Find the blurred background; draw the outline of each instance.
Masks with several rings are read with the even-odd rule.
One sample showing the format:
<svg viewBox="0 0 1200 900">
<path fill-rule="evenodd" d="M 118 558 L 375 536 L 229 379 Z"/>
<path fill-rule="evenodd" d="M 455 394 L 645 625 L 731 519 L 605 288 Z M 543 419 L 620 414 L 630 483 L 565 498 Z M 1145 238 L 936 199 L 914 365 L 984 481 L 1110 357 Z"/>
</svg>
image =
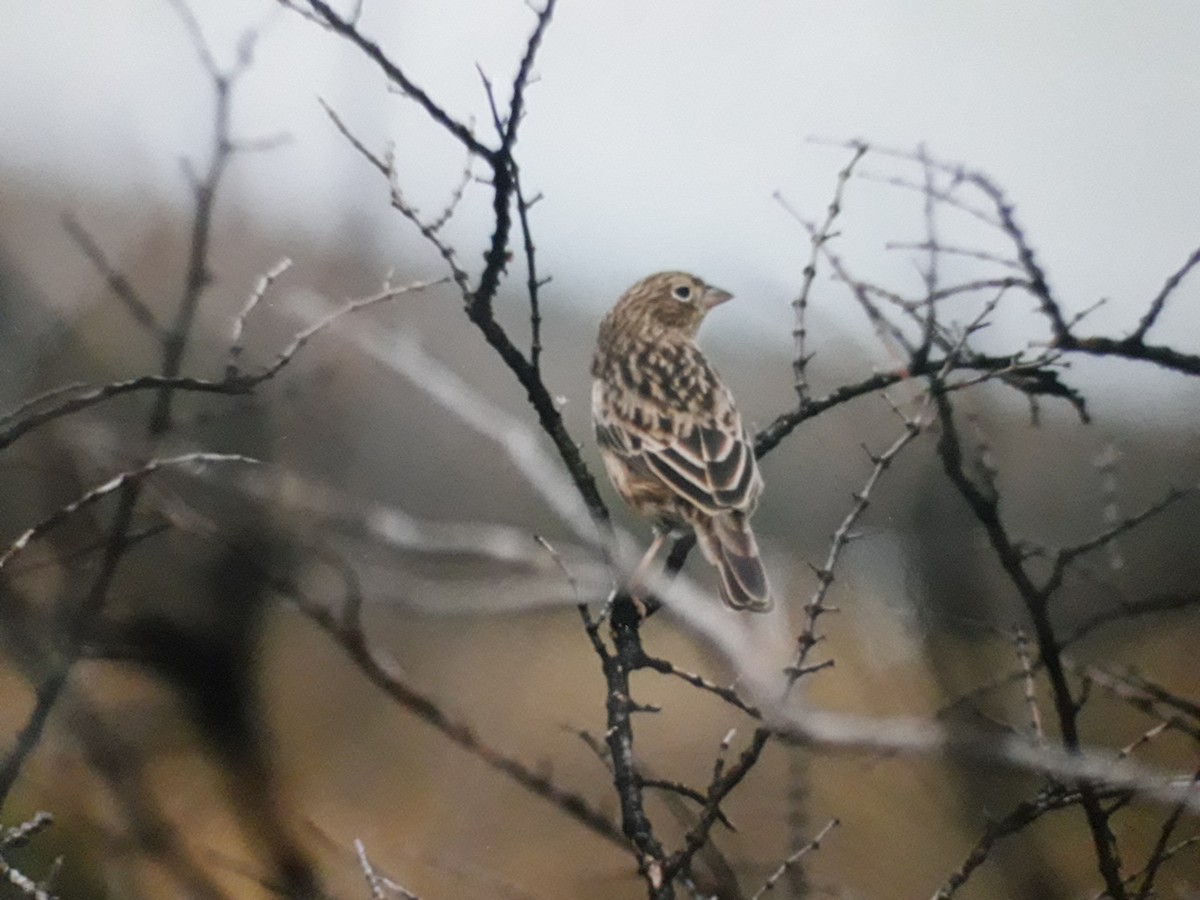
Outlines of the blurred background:
<svg viewBox="0 0 1200 900">
<path fill-rule="evenodd" d="M 366 896 L 352 841 L 420 897 L 639 897 L 629 855 L 520 789 L 388 700 L 286 596 L 280 582 L 334 606 L 347 589 L 335 557 L 360 581 L 373 645 L 485 740 L 617 814 L 607 771 L 576 732 L 603 733 L 603 681 L 560 572 L 529 543 L 534 531 L 569 549 L 568 531 L 501 455 L 343 330 L 321 335 L 253 397 L 182 396 L 163 450 L 239 451 L 271 462 L 266 475 L 166 475 L 142 498 L 147 525 L 165 513 L 227 538 L 160 533 L 128 551 L 106 610 L 140 662 L 84 661 L 7 806 L 5 826 L 41 808 L 57 816 L 33 860 L 63 854 L 62 897 L 268 896 L 300 868 L 336 897 Z M 870 2 L 562 2 L 546 35 L 518 151 L 543 273 L 544 374 L 592 468 L 587 363 L 599 318 L 628 284 L 660 268 L 687 268 L 737 295 L 708 322 L 701 338 L 755 428 L 792 406 L 792 307 L 809 253 L 807 235 L 773 197 L 819 220 L 850 152 L 809 138 L 863 139 L 981 168 L 1003 185 L 1069 314 L 1107 298 L 1081 330 L 1121 337 L 1200 240 L 1196 4 Z M 162 322 L 170 321 L 185 281 L 192 195 L 184 170 L 204 171 L 212 143 L 213 87 L 178 11 L 166 0 L 6 1 L 0 41 L 0 392 L 3 411 L 63 382 L 103 383 L 158 370 L 158 343 L 126 313 L 63 226 L 64 214 L 82 224 Z M 461 150 L 344 41 L 270 2 L 188 4 L 221 67 L 231 66 L 248 29 L 259 35 L 232 102 L 234 138 L 264 145 L 235 155 L 213 213 L 211 273 L 183 370 L 207 378 L 223 374 L 233 321 L 260 277 L 284 256 L 294 261 L 247 322 L 245 367 L 268 362 L 322 307 L 402 281 L 441 277 L 440 259 L 389 205 L 388 187 L 331 125 L 321 99 L 376 153 L 392 142 L 405 198 L 430 215 L 445 206 L 466 162 Z M 1009 631 L 1023 612 L 924 436 L 888 472 L 839 573 L 825 650 L 838 665 L 812 682 L 810 702 L 857 713 L 930 715 L 1018 665 Z M 781 891 L 795 896 L 906 897 L 931 895 L 995 815 L 1037 792 L 1040 781 L 976 766 L 773 749 L 727 809 L 741 830 L 718 836 L 709 894 L 748 897 L 787 854 L 790 841 L 836 815 L 841 828 Z M 963 400 L 976 442 L 992 455 L 1012 532 L 1049 547 L 1075 543 L 1106 527 L 1106 506 L 1129 516 L 1175 486 L 1200 482 L 1200 385 L 1143 364 L 1079 361 L 1063 377 L 1087 396 L 1094 423 L 1082 426 L 1069 405 L 1045 403 L 1036 429 L 1021 398 L 987 386 Z M 756 522 L 784 609 L 761 629 L 764 650 L 786 661 L 816 564 L 871 468 L 860 444 L 879 452 L 900 430 L 888 405 L 869 396 L 807 423 L 763 463 L 768 490 Z M 520 0 L 367 1 L 360 27 L 451 113 L 487 136 L 490 116 L 477 65 L 505 98 L 534 16 Z M 149 394 L 131 394 L 46 426 L 0 453 L 2 543 L 144 455 Z M 111 507 L 99 505 L 29 552 L 2 587 L 10 618 L 0 726 L 15 736 L 33 703 L 16 622 L 51 620 L 93 577 Z M 1055 607 L 1062 629 L 1131 598 L 1195 590 L 1197 505 L 1188 501 L 1090 560 Z M 920 254 L 886 245 L 925 237 L 921 196 L 882 182 L 903 165 L 869 154 L 848 188 L 835 246 L 857 276 L 917 292 Z M 383 342 L 410 336 L 499 406 L 528 419 L 523 392 L 465 319 L 456 293 L 441 286 L 366 312 L 356 326 Z M 1099 888 L 1081 814 L 1071 809 L 1000 845 L 960 897 L 1081 897 Z M 639 722 L 639 755 L 653 771 L 703 785 L 722 736 L 751 723 L 698 693 L 643 674 L 637 698 L 667 711 Z M 1195 700 L 1197 617 L 1185 611 L 1111 626 L 1072 650 L 1074 661 L 1137 669 Z M 813 290 L 809 324 L 815 394 L 896 365 L 844 288 L 822 272 Z M 422 552 L 373 524 L 390 515 L 424 534 L 438 526 L 489 523 L 509 529 L 521 551 L 504 561 L 486 553 Z M 443 234 L 475 272 L 492 225 L 486 186 L 472 184 Z M 644 630 L 651 651 L 721 681 L 732 675 L 663 616 Z M 1200 292 L 1185 281 L 1153 335 L 1183 352 L 1200 352 Z M 1124 747 L 1157 721 L 1111 702 L 1083 720 L 1089 742 Z M 1049 334 L 1021 302 L 1004 307 L 980 347 L 1014 353 Z M 953 709 L 980 728 L 1026 727 L 1017 683 Z M 1140 805 L 1119 821 L 1132 860 L 1149 851 L 1163 811 Z M 497 312 L 521 347 L 530 339 L 518 263 Z M 1200 897 L 1196 854 L 1171 861 L 1159 880 L 1162 896 Z M 1142 751 L 1144 763 L 1194 769 L 1196 745 L 1167 734 Z M 651 811 L 676 841 L 691 813 L 664 802 Z M 968 222 L 948 219 L 943 238 L 976 238 Z M 950 274 L 967 280 L 987 263 L 963 261 Z M 917 387 L 893 392 L 901 405 L 917 401 Z"/>
</svg>

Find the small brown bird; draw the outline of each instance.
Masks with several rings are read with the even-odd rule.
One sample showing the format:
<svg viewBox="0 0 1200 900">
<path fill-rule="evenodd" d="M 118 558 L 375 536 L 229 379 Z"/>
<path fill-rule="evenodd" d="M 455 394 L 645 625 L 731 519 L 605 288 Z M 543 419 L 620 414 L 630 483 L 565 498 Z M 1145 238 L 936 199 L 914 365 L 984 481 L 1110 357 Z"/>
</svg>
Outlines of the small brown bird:
<svg viewBox="0 0 1200 900">
<path fill-rule="evenodd" d="M 693 528 L 705 557 L 719 570 L 722 600 L 735 609 L 768 611 L 772 604 L 768 583 L 749 521 L 763 487 L 752 446 L 730 392 L 694 341 L 706 313 L 732 296 L 685 272 L 664 272 L 647 277 L 627 290 L 601 324 L 593 364 L 592 412 L 597 440 L 608 475 L 617 491 L 635 512 L 652 520 L 657 534 L 634 576 L 635 585 L 670 533 Z"/>
</svg>

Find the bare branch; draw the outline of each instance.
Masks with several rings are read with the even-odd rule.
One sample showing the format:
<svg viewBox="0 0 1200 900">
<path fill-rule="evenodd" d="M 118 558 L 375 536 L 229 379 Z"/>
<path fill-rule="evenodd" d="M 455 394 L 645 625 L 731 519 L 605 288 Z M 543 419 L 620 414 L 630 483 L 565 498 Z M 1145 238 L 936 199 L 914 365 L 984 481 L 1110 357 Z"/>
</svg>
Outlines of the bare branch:
<svg viewBox="0 0 1200 900">
<path fill-rule="evenodd" d="M 50 813 L 43 811 L 38 811 L 28 820 L 15 827 L 4 828 L 0 838 L 0 850 L 6 850 L 17 849 L 27 845 L 32 838 L 49 827 L 53 822 L 53 817 Z"/>
<path fill-rule="evenodd" d="M 1188 257 L 1182 266 L 1168 277 L 1162 288 L 1151 302 L 1146 313 L 1140 321 L 1138 327 L 1130 337 L 1133 342 L 1140 343 L 1144 341 L 1145 336 L 1154 324 L 1165 307 L 1166 303 L 1178 286 L 1193 268 L 1200 264 L 1200 247 Z"/>
<path fill-rule="evenodd" d="M 443 222 L 430 223 L 421 218 L 417 210 L 404 198 L 395 168 L 394 153 L 390 148 L 382 158 L 371 151 L 354 135 L 336 112 L 322 100 L 318 100 L 335 127 L 360 154 L 389 181 L 391 205 L 413 224 L 424 238 L 440 255 L 449 269 L 452 277 L 466 299 L 470 296 L 469 276 L 459 264 L 455 250 L 437 233 Z"/>
<path fill-rule="evenodd" d="M 110 290 L 124 305 L 135 321 L 159 341 L 165 340 L 166 331 L 126 276 L 110 263 L 99 244 L 85 228 L 72 215 L 64 214 L 61 220 L 64 229 L 84 254 L 101 274 Z"/>
<path fill-rule="evenodd" d="M 361 869 L 371 892 L 372 900 L 420 900 L 419 896 L 412 893 L 400 885 L 382 875 L 377 874 L 366 853 L 363 842 L 359 839 L 355 839 L 354 845 Z"/>
<path fill-rule="evenodd" d="M 1120 340 L 1099 336 L 1077 338 L 1073 334 L 1058 340 L 1056 346 L 1063 349 L 1100 357 L 1111 356 L 1133 360 L 1149 362 L 1169 370 L 1189 375 L 1200 375 L 1200 355 L 1179 352 L 1168 346 L 1146 344 L 1126 338 Z"/>
<path fill-rule="evenodd" d="M 712 694 L 757 719 L 762 719 L 762 711 L 747 702 L 733 688 L 723 687 L 700 675 L 680 669 L 668 660 L 645 656 L 640 661 L 640 666 L 678 678 L 699 689 Z"/>
<path fill-rule="evenodd" d="M 180 18 L 198 55 L 205 70 L 212 80 L 218 81 L 228 76 L 217 64 L 201 28 L 190 8 L 184 0 L 167 0 Z"/>
<path fill-rule="evenodd" d="M 905 430 L 882 454 L 872 457 L 873 468 L 862 489 L 854 495 L 854 504 L 834 533 L 824 565 L 816 571 L 818 584 L 816 589 L 804 608 L 804 623 L 797 641 L 798 649 L 795 663 L 787 672 L 789 689 L 807 671 L 806 664 L 810 652 L 820 639 L 817 630 L 818 620 L 828 609 L 825 602 L 830 587 L 834 580 L 834 571 L 842 551 L 852 538 L 854 526 L 869 505 L 872 490 L 897 455 L 920 434 L 924 424 L 920 419 L 905 419 Z"/>
<path fill-rule="evenodd" d="M 395 287 L 388 287 L 375 294 L 349 302 L 340 307 L 330 311 L 313 323 L 296 334 L 290 343 L 277 355 L 276 359 L 257 376 L 256 381 L 272 377 L 282 369 L 308 341 L 343 317 L 381 303 L 387 302 L 409 293 L 449 282 L 449 277 L 428 281 L 420 281 Z"/>
<path fill-rule="evenodd" d="M 1163 512 L 1181 500 L 1195 494 L 1197 489 L 1187 489 L 1171 488 L 1163 498 L 1136 514 L 1117 522 L 1113 526 L 1082 542 L 1073 546 L 1061 549 L 1055 554 L 1054 567 L 1046 583 L 1041 589 L 1042 593 L 1049 595 L 1058 589 L 1069 566 L 1079 557 L 1093 550 L 1109 544 L 1119 536 L 1133 529 Z"/>
<path fill-rule="evenodd" d="M 321 0 L 306 0 L 309 6 L 330 29 L 355 45 L 380 68 L 390 82 L 415 101 L 432 119 L 471 152 L 491 162 L 495 157 L 497 152 L 479 142 L 467 126 L 451 117 L 446 111 L 432 100 L 429 95 L 411 80 L 381 49 L 377 44 L 366 38 L 359 32 L 354 21 L 341 18 L 329 5 Z"/>
<path fill-rule="evenodd" d="M 893 241 L 885 243 L 885 249 L 892 250 L 917 250 L 945 255 L 958 256 L 992 263 L 1021 272 L 1020 265 L 1009 258 L 976 248 L 964 247 L 947 244 L 937 243 L 926 240 L 921 242 L 909 241 Z M 930 295 L 940 299 L 946 295 L 931 290 Z M 937 197 L 941 196 L 935 192 L 930 195 Z M 924 193 L 928 188 L 920 188 Z"/>
<path fill-rule="evenodd" d="M 1033 623 L 1040 656 L 1049 678 L 1052 696 L 1064 747 L 1068 753 L 1079 753 L 1080 745 L 1077 724 L 1078 709 L 1067 680 L 1057 640 L 1048 612 L 1048 594 L 1036 586 L 1024 566 L 1024 557 L 1010 536 L 999 514 L 998 499 L 978 487 L 965 473 L 961 443 L 949 398 L 938 379 L 932 379 L 932 393 L 942 431 L 938 444 L 938 452 L 944 471 L 984 529 L 998 560 L 1024 603 Z M 1108 818 L 1089 783 L 1080 783 L 1079 788 L 1101 875 L 1114 900 L 1126 900 L 1115 840 L 1108 826 Z"/>
<path fill-rule="evenodd" d="M 395 663 L 376 652 L 362 628 L 359 613 L 363 599 L 352 569 L 339 561 L 335 568 L 342 577 L 347 592 L 341 611 L 335 611 L 309 597 L 300 586 L 266 572 L 261 573 L 279 593 L 289 598 L 302 613 L 325 632 L 368 680 L 392 700 L 440 732 L 448 739 L 492 768 L 509 777 L 527 791 L 548 801 L 596 834 L 622 847 L 626 846 L 625 840 L 605 815 L 596 810 L 581 796 L 557 785 L 549 778 L 483 741 L 469 724 L 449 715 L 432 696 L 412 685 Z M 246 566 L 261 572 L 261 561 L 231 546 L 232 551 L 239 552 Z M 209 529 L 206 536 L 221 541 L 216 529 Z M 323 554 L 328 559 L 337 559 L 330 554 Z"/>
<path fill-rule="evenodd" d="M 1046 740 L 1036 696 L 1034 674 L 1028 649 L 1028 639 L 1023 629 L 1017 628 L 1015 634 L 1015 641 L 1017 653 L 1024 677 L 1024 695 L 1030 718 L 1030 726 L 1036 742 L 1040 745 L 1046 745 Z"/>
<path fill-rule="evenodd" d="M 210 158 L 204 178 L 191 177 L 194 206 L 191 236 L 184 286 L 173 323 L 163 337 L 160 374 L 169 379 L 179 376 L 192 327 L 200 301 L 211 280 L 208 258 L 214 208 L 219 188 L 235 150 L 231 135 L 233 87 L 239 77 L 250 65 L 257 32 L 247 31 L 239 44 L 237 61 L 229 70 L 223 71 L 218 68 L 195 18 L 184 0 L 169 0 L 182 20 L 211 79 L 215 98 L 215 110 Z M 159 390 L 150 419 L 149 430 L 151 435 L 163 435 L 169 428 L 174 389 L 166 384 Z"/>
<path fill-rule="evenodd" d="M 759 900 L 774 889 L 779 879 L 807 854 L 816 850 L 820 849 L 822 843 L 831 831 L 841 823 L 835 818 L 829 820 L 813 839 L 802 846 L 784 861 L 767 879 L 761 888 L 752 895 L 750 900 Z"/>
<path fill-rule="evenodd" d="M 806 222 L 790 207 L 778 191 L 773 195 L 777 202 L 808 230 L 810 237 L 810 254 L 803 271 L 800 291 L 793 303 L 794 316 L 793 337 L 795 346 L 793 360 L 794 385 L 799 403 L 803 404 L 808 400 L 807 367 L 810 357 L 806 350 L 807 328 L 807 309 L 811 287 L 816 275 L 818 257 L 826 244 L 834 235 L 832 227 L 841 211 L 845 186 L 851 176 L 856 165 L 867 152 L 867 145 L 859 144 L 847 164 L 838 174 L 833 198 L 828 207 L 825 221 L 818 227 Z"/>
<path fill-rule="evenodd" d="M 957 869 L 950 875 L 933 896 L 931 900 L 949 900 L 970 878 L 976 869 L 986 861 L 995 845 L 1002 839 L 1020 832 L 1049 812 L 1066 808 L 1079 804 L 1081 798 L 1078 791 L 1069 789 L 1061 785 L 1056 785 L 1042 791 L 1035 799 L 1020 802 L 1011 812 L 999 819 L 989 822 L 983 834 Z"/>
<path fill-rule="evenodd" d="M 494 323 L 492 306 L 500 281 L 509 261 L 509 240 L 512 223 L 511 208 L 515 194 L 517 173 L 513 153 L 524 111 L 525 94 L 536 55 L 555 8 L 556 0 L 546 0 L 545 7 L 536 13 L 536 25 L 529 38 L 513 84 L 508 113 L 500 146 L 490 159 L 492 170 L 494 231 L 484 256 L 485 264 L 477 286 L 467 302 L 468 314 L 519 377 L 520 373 L 514 365 L 515 359 L 506 354 L 504 344 L 511 344 L 506 335 L 503 342 L 498 341 L 498 326 Z"/>
<path fill-rule="evenodd" d="M 284 257 L 261 277 L 244 305 L 235 318 L 231 334 L 231 343 L 226 371 L 226 378 L 236 377 L 237 371 L 237 364 L 243 350 L 241 339 L 246 320 L 261 301 L 274 282 L 278 278 L 292 266 L 291 258 Z"/>
<path fill-rule="evenodd" d="M 1200 841 L 1200 834 L 1172 846 L 1168 846 L 1171 838 L 1184 812 L 1185 806 L 1181 803 L 1170 813 L 1161 826 L 1159 835 L 1141 871 L 1133 873 L 1127 881 L 1131 882 L 1139 877 L 1142 879 L 1135 900 L 1149 900 L 1152 896 L 1153 886 L 1159 870 L 1166 861 L 1183 849 Z M 1200 769 L 1192 777 L 1193 787 L 1200 781 Z"/>
<path fill-rule="evenodd" d="M 123 471 L 102 484 L 98 485 L 56 511 L 35 525 L 27 529 L 0 554 L 0 570 L 29 545 L 79 511 L 92 505 L 129 484 L 137 483 L 146 477 L 165 468 L 198 466 L 231 462 L 257 465 L 258 460 L 243 455 L 201 452 L 193 452 L 177 456 L 153 459 L 138 468 Z"/>
<path fill-rule="evenodd" d="M 0 451 L 42 425 L 120 395 L 143 390 L 180 390 L 193 392 L 237 395 L 250 393 L 256 386 L 275 377 L 314 336 L 334 323 L 340 317 L 409 293 L 444 283 L 449 279 L 434 280 L 387 288 L 376 294 L 350 302 L 299 332 L 270 365 L 253 374 L 240 374 L 228 370 L 223 380 L 209 380 L 183 376 L 148 375 L 104 385 L 73 384 L 54 389 L 30 400 L 0 419 L 0 424 L 12 423 L 0 429 Z M 73 393 L 77 394 L 44 411 L 30 411 L 45 401 Z"/>
</svg>

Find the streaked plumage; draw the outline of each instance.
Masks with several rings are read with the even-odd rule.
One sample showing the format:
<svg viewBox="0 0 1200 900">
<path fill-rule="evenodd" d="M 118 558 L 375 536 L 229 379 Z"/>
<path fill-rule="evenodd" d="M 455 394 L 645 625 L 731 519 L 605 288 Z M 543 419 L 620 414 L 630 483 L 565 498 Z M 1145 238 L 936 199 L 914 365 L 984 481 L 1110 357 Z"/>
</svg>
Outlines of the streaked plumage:
<svg viewBox="0 0 1200 900">
<path fill-rule="evenodd" d="M 652 520 L 660 534 L 693 528 L 704 555 L 719 570 L 722 599 L 733 608 L 766 611 L 771 605 L 769 588 L 749 521 L 763 487 L 751 444 L 730 392 L 694 341 L 706 313 L 732 296 L 685 272 L 662 272 L 642 280 L 625 292 L 601 325 L 592 366 L 593 384 L 592 409 L 596 436 L 609 477 L 617 491 L 637 513 Z M 659 547 L 657 539 L 644 564 Z"/>
</svg>

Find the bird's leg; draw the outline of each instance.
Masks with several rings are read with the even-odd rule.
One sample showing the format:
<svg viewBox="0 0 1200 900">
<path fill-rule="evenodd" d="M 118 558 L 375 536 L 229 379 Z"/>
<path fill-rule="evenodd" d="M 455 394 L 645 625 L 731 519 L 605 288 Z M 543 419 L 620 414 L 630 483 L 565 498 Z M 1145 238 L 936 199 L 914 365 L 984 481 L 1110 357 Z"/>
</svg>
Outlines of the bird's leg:
<svg viewBox="0 0 1200 900">
<path fill-rule="evenodd" d="M 670 533 L 656 528 L 652 542 L 646 552 L 629 579 L 629 589 L 631 597 L 639 609 L 640 616 L 645 617 L 645 600 L 650 594 L 649 588 L 643 582 L 659 551 Z"/>
</svg>

